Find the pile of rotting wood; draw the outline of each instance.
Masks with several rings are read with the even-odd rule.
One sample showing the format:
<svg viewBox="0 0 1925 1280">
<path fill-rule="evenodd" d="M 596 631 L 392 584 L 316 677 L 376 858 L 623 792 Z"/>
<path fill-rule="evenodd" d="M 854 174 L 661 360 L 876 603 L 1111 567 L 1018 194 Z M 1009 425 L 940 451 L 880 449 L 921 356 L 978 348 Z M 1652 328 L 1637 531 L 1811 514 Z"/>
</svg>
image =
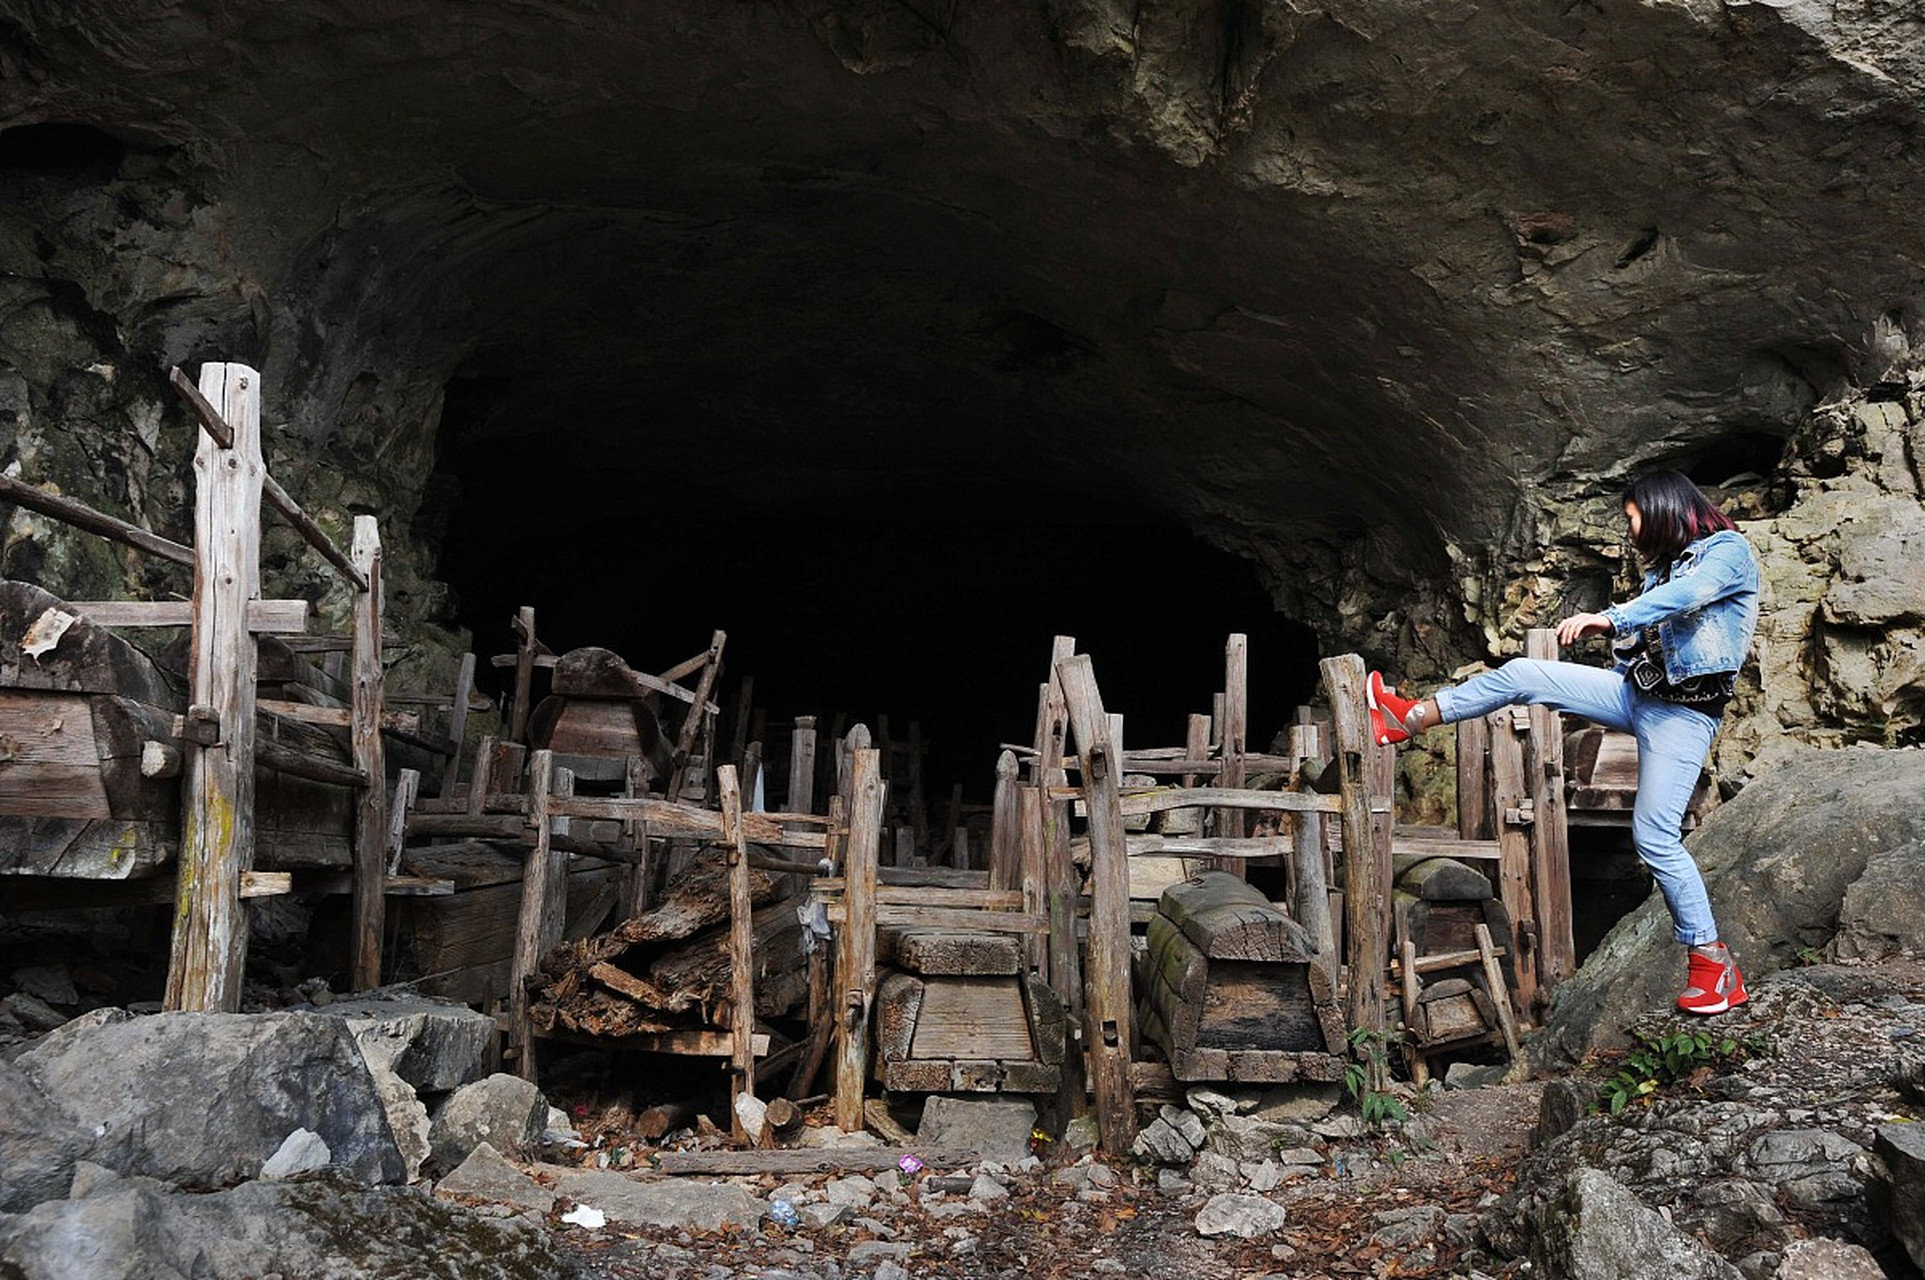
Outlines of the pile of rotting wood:
<svg viewBox="0 0 1925 1280">
<path fill-rule="evenodd" d="M 674 877 L 655 908 L 625 920 L 612 930 L 555 947 L 545 956 L 531 999 L 530 1018 L 537 1035 L 611 1040 L 689 1031 L 724 1031 L 732 1028 L 728 869 L 720 846 L 701 849 L 694 860 Z M 804 1003 L 808 990 L 807 930 L 797 908 L 807 899 L 777 896 L 782 878 L 750 870 L 756 1018 L 782 1017 Z"/>
</svg>

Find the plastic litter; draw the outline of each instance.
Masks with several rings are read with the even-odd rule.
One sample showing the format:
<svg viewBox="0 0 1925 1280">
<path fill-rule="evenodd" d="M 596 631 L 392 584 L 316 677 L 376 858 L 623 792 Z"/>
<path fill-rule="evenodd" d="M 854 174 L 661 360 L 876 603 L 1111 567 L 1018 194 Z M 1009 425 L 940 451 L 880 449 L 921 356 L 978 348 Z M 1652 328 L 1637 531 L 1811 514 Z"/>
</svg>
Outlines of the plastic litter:
<svg viewBox="0 0 1925 1280">
<path fill-rule="evenodd" d="M 897 1162 L 898 1169 L 905 1175 L 912 1176 L 923 1169 L 923 1162 L 912 1153 L 905 1153 Z"/>
<path fill-rule="evenodd" d="M 791 1201 L 784 1199 L 778 1199 L 771 1202 L 767 1216 L 778 1225 L 786 1228 L 796 1226 L 799 1220 L 797 1210 Z"/>
<path fill-rule="evenodd" d="M 599 1230 L 606 1225 L 607 1219 L 604 1212 L 587 1205 L 579 1205 L 561 1216 L 560 1221 L 590 1230 Z"/>
</svg>

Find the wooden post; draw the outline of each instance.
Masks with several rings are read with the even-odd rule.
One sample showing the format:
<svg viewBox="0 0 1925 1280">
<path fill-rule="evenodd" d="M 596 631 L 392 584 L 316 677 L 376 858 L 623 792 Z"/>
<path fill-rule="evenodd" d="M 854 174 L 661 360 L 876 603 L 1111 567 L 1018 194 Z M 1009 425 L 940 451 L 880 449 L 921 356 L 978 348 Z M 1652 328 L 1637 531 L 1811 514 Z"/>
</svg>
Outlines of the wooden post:
<svg viewBox="0 0 1925 1280">
<path fill-rule="evenodd" d="M 695 699 L 686 716 L 679 734 L 674 755 L 675 762 L 665 793 L 667 799 L 673 801 L 682 800 L 687 780 L 688 762 L 707 717 L 707 706 L 719 674 L 726 633 L 720 629 L 712 633 L 711 643 L 695 691 Z M 713 776 L 714 768 L 711 760 L 709 774 Z M 715 754 L 712 743 L 709 754 Z"/>
<path fill-rule="evenodd" d="M 1247 635 L 1233 632 L 1226 642 L 1222 766 L 1217 786 L 1242 789 L 1245 779 L 1245 756 L 1247 752 L 1248 688 Z M 1225 838 L 1242 838 L 1246 830 L 1245 817 L 1241 809 L 1220 809 L 1216 811 L 1216 834 Z M 1225 859 L 1217 864 L 1241 878 L 1247 878 L 1247 865 L 1244 859 Z"/>
<path fill-rule="evenodd" d="M 736 1103 L 738 1096 L 755 1092 L 755 1068 L 753 1041 L 755 1019 L 752 905 L 748 848 L 742 822 L 742 798 L 738 774 L 733 766 L 723 765 L 716 770 L 717 790 L 721 801 L 730 887 L 729 949 L 731 970 L 731 1066 L 730 1109 L 732 1133 L 739 1138 L 746 1134 Z"/>
<path fill-rule="evenodd" d="M 1294 886 L 1293 917 L 1304 926 L 1319 948 L 1318 963 L 1334 983 L 1340 967 L 1330 908 L 1323 814 L 1307 811 L 1296 813 L 1293 852 Z M 1317 725 L 1301 721 L 1291 728 L 1292 751 L 1301 762 L 1322 759 Z M 1315 790 L 1307 777 L 1303 777 L 1298 790 L 1309 792 Z"/>
<path fill-rule="evenodd" d="M 204 708 L 217 719 L 220 740 L 210 745 L 189 745 L 184 769 L 182 830 L 177 899 L 165 1001 L 169 1010 L 234 1012 L 239 1008 L 248 935 L 240 894 L 241 877 L 252 868 L 254 845 L 254 766 L 256 641 L 246 627 L 247 601 L 257 598 L 264 466 L 260 449 L 260 377 L 246 365 L 208 363 L 200 369 L 200 390 L 233 428 L 232 448 L 224 448 L 202 431 L 196 448 L 195 581 L 190 667 L 190 713 Z"/>
<path fill-rule="evenodd" d="M 785 808 L 786 812 L 807 814 L 813 812 L 813 793 L 815 774 L 816 736 L 816 718 L 812 716 L 798 716 L 792 734 L 789 778 Z"/>
<path fill-rule="evenodd" d="M 1211 731 L 1211 718 L 1204 714 L 1191 714 L 1187 718 L 1186 733 L 1185 758 L 1189 760 L 1204 760 L 1208 757 Z M 1185 788 L 1197 786 L 1198 774 L 1183 774 L 1179 785 Z M 1220 860 L 1216 865 L 1223 865 Z"/>
<path fill-rule="evenodd" d="M 453 751 L 444 764 L 436 786 L 436 796 L 443 798 L 451 797 L 457 783 L 462 752 L 465 741 L 470 698 L 473 692 L 476 657 L 470 652 L 463 655 L 458 670 L 448 726 L 447 736 L 454 745 Z"/>
<path fill-rule="evenodd" d="M 1089 973 L 1086 988 L 1087 1045 L 1097 1110 L 1100 1147 L 1114 1156 L 1129 1152 L 1137 1132 L 1129 1070 L 1132 1010 L 1131 999 L 1129 893 L 1126 838 L 1120 804 L 1121 758 L 1115 751 L 1089 655 L 1077 655 L 1057 666 L 1075 740 L 1089 817 L 1092 902 L 1088 942 Z"/>
<path fill-rule="evenodd" d="M 1525 765 L 1533 806 L 1533 821 L 1530 828 L 1534 894 L 1538 913 L 1540 954 L 1540 976 L 1546 997 L 1576 969 L 1561 717 L 1555 709 L 1534 705 L 1529 710 L 1530 731 L 1525 748 Z M 1555 661 L 1558 651 L 1554 629 L 1531 629 L 1526 636 L 1526 656 Z"/>
<path fill-rule="evenodd" d="M 516 1073 L 533 1083 L 538 1080 L 531 1022 L 529 1018 L 529 988 L 550 941 L 545 941 L 551 896 L 561 896 L 565 908 L 565 853 L 553 847 L 550 799 L 558 781 L 551 751 L 541 750 L 532 754 L 529 769 L 528 821 L 534 826 L 534 840 L 526 854 L 515 946 L 511 966 L 509 1001 L 510 1043 L 516 1051 Z"/>
<path fill-rule="evenodd" d="M 1005 750 L 998 757 L 992 806 L 991 841 L 989 855 L 987 885 L 990 890 L 1011 890 L 1019 887 L 1022 879 L 1022 815 L 1017 793 L 1018 764 L 1013 751 Z"/>
<path fill-rule="evenodd" d="M 621 843 L 637 854 L 637 861 L 623 869 L 619 901 L 619 915 L 623 920 L 645 913 L 652 906 L 657 864 L 657 842 L 649 838 L 646 820 L 629 819 L 623 821 Z M 642 757 L 630 755 L 625 760 L 623 796 L 632 799 L 647 795 L 646 765 Z"/>
<path fill-rule="evenodd" d="M 533 674 L 538 647 L 535 623 L 535 612 L 532 606 L 522 606 L 512 624 L 517 638 L 514 688 L 509 739 L 525 745 L 531 709 Z"/>
<path fill-rule="evenodd" d="M 871 999 L 875 978 L 876 881 L 883 815 L 883 799 L 879 751 L 865 748 L 855 750 L 851 761 L 850 826 L 844 871 L 845 913 L 836 975 L 837 997 L 832 1015 L 837 1019 L 837 1045 L 834 1112 L 837 1127 L 851 1133 L 863 1130 Z"/>
<path fill-rule="evenodd" d="M 1332 714 L 1334 757 L 1338 768 L 1341 802 L 1340 820 L 1345 870 L 1345 955 L 1348 968 L 1347 1024 L 1353 1029 L 1381 1033 L 1384 1028 L 1384 1005 L 1388 954 L 1386 936 L 1392 889 L 1382 871 L 1389 859 L 1374 848 L 1375 833 L 1370 807 L 1367 753 L 1374 748 L 1369 734 L 1365 693 L 1366 670 L 1361 656 L 1346 654 L 1321 660 L 1320 667 Z"/>
<path fill-rule="evenodd" d="M 1459 838 L 1469 840 L 1487 840 L 1495 837 L 1490 790 L 1490 723 L 1486 717 L 1473 717 L 1456 724 L 1457 824 Z"/>
<path fill-rule="evenodd" d="M 931 848 L 929 837 L 924 782 L 924 753 L 926 749 L 919 720 L 911 719 L 909 726 L 908 804 L 914 851 L 919 855 L 927 854 Z"/>
<path fill-rule="evenodd" d="M 377 520 L 372 515 L 357 515 L 355 519 L 350 559 L 369 585 L 354 595 L 350 736 L 353 764 L 368 778 L 360 799 L 354 849 L 353 890 L 353 952 L 349 982 L 352 990 L 367 990 L 380 986 L 385 903 L 384 887 L 387 814 L 385 751 L 380 719 L 384 706 L 384 678 L 381 657 L 383 617 L 382 556 Z"/>
<path fill-rule="evenodd" d="M 385 837 L 385 855 L 386 873 L 391 876 L 400 874 L 404 854 L 407 816 L 418 798 L 420 786 L 420 776 L 417 770 L 404 768 L 399 771 L 391 805 L 388 813 Z"/>
<path fill-rule="evenodd" d="M 1532 816 L 1521 735 L 1528 730 L 1528 711 L 1514 706 L 1492 713 L 1488 718 L 1488 753 L 1491 769 L 1489 788 L 1499 851 L 1498 894 L 1510 921 L 1512 966 L 1516 979 L 1515 996 L 1519 1012 L 1533 1017 L 1538 996 L 1540 952 L 1537 910 L 1531 882 L 1531 847 L 1528 829 Z"/>
<path fill-rule="evenodd" d="M 1371 821 L 1371 851 L 1379 863 L 1372 877 L 1385 888 L 1386 900 L 1394 903 L 1394 869 L 1392 859 L 1392 841 L 1395 823 L 1394 802 L 1396 771 L 1396 749 L 1391 746 L 1381 746 L 1366 740 L 1366 771 Z M 1393 951 L 1407 933 L 1407 918 L 1401 913 L 1393 913 L 1390 944 Z"/>
</svg>

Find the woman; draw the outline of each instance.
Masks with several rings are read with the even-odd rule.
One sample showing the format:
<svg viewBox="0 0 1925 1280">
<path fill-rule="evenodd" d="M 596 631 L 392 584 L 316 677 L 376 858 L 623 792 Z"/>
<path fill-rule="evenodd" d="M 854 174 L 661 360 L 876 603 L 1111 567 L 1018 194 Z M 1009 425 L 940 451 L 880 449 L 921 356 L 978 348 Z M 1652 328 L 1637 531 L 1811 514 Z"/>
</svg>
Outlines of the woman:
<svg viewBox="0 0 1925 1280">
<path fill-rule="evenodd" d="M 1637 852 L 1656 880 L 1672 916 L 1676 940 L 1688 948 L 1687 986 L 1676 1002 L 1687 1013 L 1716 1014 L 1748 1000 L 1738 967 L 1719 936 L 1700 871 L 1681 841 L 1683 818 L 1724 709 L 1749 649 L 1759 611 L 1759 570 L 1751 548 L 1733 524 L 1685 475 L 1661 470 L 1636 479 L 1623 498 L 1630 537 L 1645 567 L 1642 593 L 1627 603 L 1564 618 L 1556 628 L 1560 646 L 1594 635 L 1611 635 L 1615 661 L 1612 671 L 1568 662 L 1518 659 L 1419 701 L 1401 698 L 1373 671 L 1367 684 L 1373 733 L 1380 744 L 1399 743 L 1437 726 L 1520 704 L 1545 705 L 1636 736 L 1639 753 L 1639 781 L 1631 829 Z"/>
</svg>

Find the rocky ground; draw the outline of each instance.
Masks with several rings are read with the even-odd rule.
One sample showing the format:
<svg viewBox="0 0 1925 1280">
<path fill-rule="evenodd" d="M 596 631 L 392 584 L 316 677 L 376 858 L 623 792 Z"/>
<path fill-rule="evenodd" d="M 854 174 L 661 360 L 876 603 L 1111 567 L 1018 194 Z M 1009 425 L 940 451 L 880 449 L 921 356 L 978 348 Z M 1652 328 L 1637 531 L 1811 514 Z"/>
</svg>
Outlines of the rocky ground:
<svg viewBox="0 0 1925 1280">
<path fill-rule="evenodd" d="M 1892 1237 L 1878 1194 L 1877 1130 L 1920 1118 L 1917 1045 L 1925 1033 L 1925 965 L 1897 963 L 1794 969 L 1761 982 L 1751 1005 L 1705 1024 L 1718 1037 L 1702 1065 L 1630 1102 L 1616 1115 L 1592 1108 L 1599 1086 L 1625 1068 L 1624 1054 L 1600 1056 L 1573 1077 L 1438 1090 L 1413 1099 L 1412 1120 L 1385 1134 L 1366 1130 L 1347 1106 L 1309 1124 L 1311 1143 L 1271 1168 L 1203 1153 L 1187 1165 L 1098 1161 L 1050 1151 L 1042 1159 L 916 1172 L 738 1180 L 764 1205 L 788 1200 L 802 1220 L 785 1227 L 764 1214 L 754 1225 L 708 1232 L 615 1223 L 594 1231 L 562 1226 L 559 1241 L 594 1276 L 615 1278 L 1092 1276 L 1489 1277 L 1580 1273 L 1566 1250 L 1603 1246 L 1560 1244 L 1551 1219 L 1574 1212 L 1567 1190 L 1577 1169 L 1603 1170 L 1708 1248 L 1668 1241 L 1695 1259 L 1672 1273 L 1751 1277 L 1917 1276 Z M 620 1132 L 593 1132 L 583 1162 L 628 1147 Z M 1188 1111 L 1218 1126 L 1220 1097 L 1202 1096 Z M 1684 1024 L 1653 1018 L 1640 1031 L 1671 1035 Z M 1548 1137 L 1533 1145 L 1541 1117 Z"/>
</svg>

